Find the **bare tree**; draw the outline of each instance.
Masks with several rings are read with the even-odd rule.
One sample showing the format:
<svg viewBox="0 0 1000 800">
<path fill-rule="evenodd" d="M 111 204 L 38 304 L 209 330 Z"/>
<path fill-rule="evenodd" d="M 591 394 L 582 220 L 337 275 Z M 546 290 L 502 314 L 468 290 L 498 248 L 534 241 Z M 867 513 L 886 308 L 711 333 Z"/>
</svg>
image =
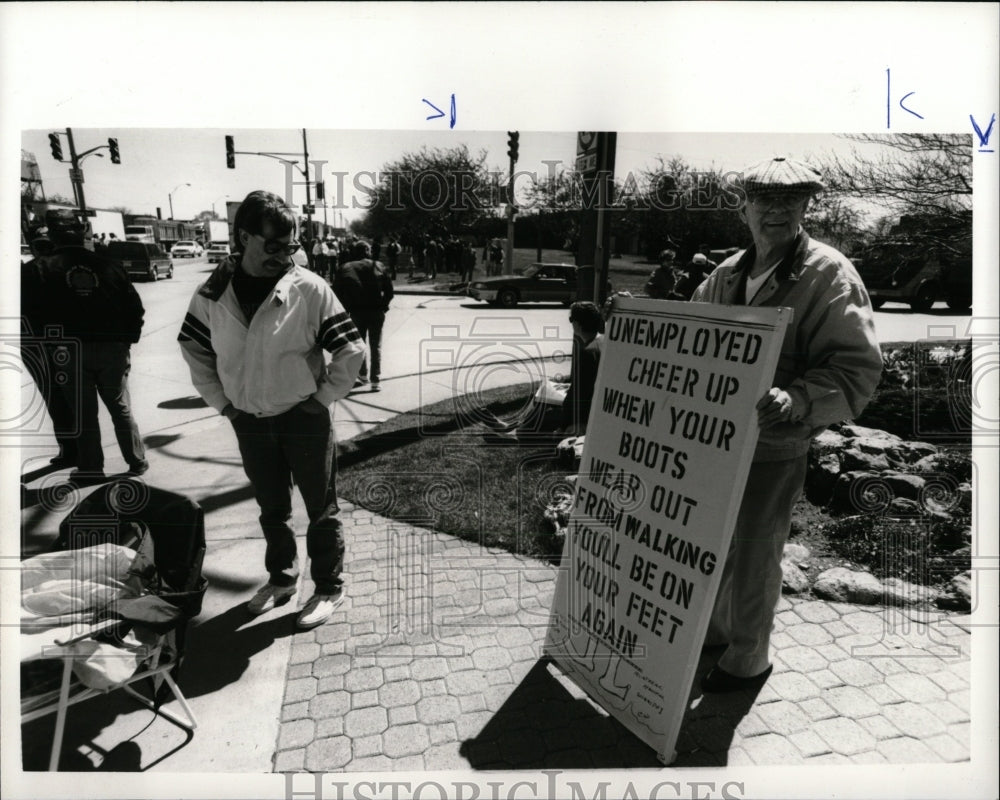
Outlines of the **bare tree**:
<svg viewBox="0 0 1000 800">
<path fill-rule="evenodd" d="M 957 221 L 966 217 L 972 206 L 972 143 L 969 135 L 907 133 L 880 135 L 846 135 L 842 137 L 863 146 L 881 145 L 879 155 L 864 155 L 856 146 L 849 157 L 831 153 L 823 160 L 831 194 L 869 200 L 899 214 L 953 218 Z"/>
</svg>

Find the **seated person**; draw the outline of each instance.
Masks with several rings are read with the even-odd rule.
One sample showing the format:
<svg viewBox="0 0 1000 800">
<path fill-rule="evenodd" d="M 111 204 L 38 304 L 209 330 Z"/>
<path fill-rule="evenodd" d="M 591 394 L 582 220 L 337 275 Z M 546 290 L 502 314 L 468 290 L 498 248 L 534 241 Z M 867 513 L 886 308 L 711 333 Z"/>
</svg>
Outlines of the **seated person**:
<svg viewBox="0 0 1000 800">
<path fill-rule="evenodd" d="M 485 421 L 495 432 L 484 436 L 489 442 L 531 444 L 556 442 L 564 438 L 585 434 L 594 392 L 603 341 L 604 320 L 598 307 L 592 302 L 583 301 L 573 303 L 570 309 L 570 319 L 574 333 L 571 370 L 568 388 L 560 407 L 543 402 L 537 394 L 526 412 L 518 418 L 505 422 L 494 417 Z"/>
</svg>

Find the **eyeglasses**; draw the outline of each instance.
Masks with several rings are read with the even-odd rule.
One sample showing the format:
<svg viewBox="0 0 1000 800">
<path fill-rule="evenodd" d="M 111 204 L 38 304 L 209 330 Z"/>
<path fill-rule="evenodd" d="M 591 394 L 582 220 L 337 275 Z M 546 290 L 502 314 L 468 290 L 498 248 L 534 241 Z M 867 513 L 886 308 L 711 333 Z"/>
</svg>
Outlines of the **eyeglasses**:
<svg viewBox="0 0 1000 800">
<path fill-rule="evenodd" d="M 301 243 L 294 239 L 287 242 L 283 242 L 275 239 L 265 239 L 259 234 L 253 234 L 264 240 L 263 247 L 265 253 L 269 255 L 274 255 L 281 254 L 290 256 L 296 252 L 301 248 Z"/>
<path fill-rule="evenodd" d="M 792 208 L 801 204 L 807 199 L 808 195 L 800 193 L 790 192 L 778 192 L 772 193 L 753 195 L 748 197 L 748 202 L 756 208 L 760 209 L 780 207 L 781 208 Z"/>
</svg>

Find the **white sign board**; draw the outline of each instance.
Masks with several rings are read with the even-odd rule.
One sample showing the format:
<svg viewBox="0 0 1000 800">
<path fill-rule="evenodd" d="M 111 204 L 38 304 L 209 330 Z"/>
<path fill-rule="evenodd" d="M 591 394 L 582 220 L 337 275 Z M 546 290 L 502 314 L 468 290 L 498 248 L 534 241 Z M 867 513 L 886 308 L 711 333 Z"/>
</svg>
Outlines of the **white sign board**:
<svg viewBox="0 0 1000 800">
<path fill-rule="evenodd" d="M 756 403 L 770 388 L 791 310 L 624 298 L 618 298 L 607 331 L 544 651 L 588 694 L 670 763 L 743 493 L 758 434 Z"/>
</svg>

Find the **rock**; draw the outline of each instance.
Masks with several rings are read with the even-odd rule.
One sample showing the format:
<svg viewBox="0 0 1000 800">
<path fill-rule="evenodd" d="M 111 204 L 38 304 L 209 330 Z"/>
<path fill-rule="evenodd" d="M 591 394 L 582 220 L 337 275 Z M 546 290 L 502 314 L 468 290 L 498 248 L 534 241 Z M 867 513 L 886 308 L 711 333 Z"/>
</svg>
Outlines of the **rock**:
<svg viewBox="0 0 1000 800">
<path fill-rule="evenodd" d="M 803 571 L 786 556 L 781 563 L 782 572 L 783 576 L 782 581 L 782 592 L 789 594 L 800 594 L 809 590 L 809 582 L 807 577 Z"/>
<path fill-rule="evenodd" d="M 837 455 L 847 446 L 847 438 L 831 430 L 824 430 L 814 438 L 810 446 L 810 460 L 832 454 Z"/>
<path fill-rule="evenodd" d="M 842 452 L 840 462 L 842 471 L 855 471 L 859 470 L 870 471 L 878 471 L 890 469 L 889 460 L 884 453 L 873 454 L 865 452 L 855 447 L 849 447 Z"/>
<path fill-rule="evenodd" d="M 903 441 L 900 437 L 882 430 L 851 424 L 841 426 L 840 433 L 847 437 L 854 438 L 866 438 L 886 440 L 895 443 L 900 443 Z"/>
<path fill-rule="evenodd" d="M 888 485 L 896 498 L 903 498 L 911 500 L 917 500 L 926 483 L 925 479 L 921 476 L 894 471 L 886 471 L 880 476 Z"/>
<path fill-rule="evenodd" d="M 883 586 L 885 593 L 885 603 L 898 606 L 921 604 L 929 602 L 935 598 L 935 591 L 929 587 L 907 582 L 897 578 L 889 578 L 884 581 Z"/>
<path fill-rule="evenodd" d="M 894 518 L 911 517 L 920 517 L 922 514 L 922 506 L 915 500 L 898 497 L 895 497 L 887 510 L 887 515 Z"/>
<path fill-rule="evenodd" d="M 814 458 L 810 457 L 805 484 L 805 493 L 808 500 L 817 505 L 824 506 L 829 503 L 836 483 L 841 471 L 839 453 L 827 453 Z"/>
<path fill-rule="evenodd" d="M 810 550 L 806 546 L 796 543 L 786 543 L 783 552 L 783 559 L 797 563 L 808 559 L 811 554 Z"/>
<path fill-rule="evenodd" d="M 938 449 L 935 445 L 923 442 L 911 442 L 903 441 L 898 444 L 894 444 L 886 449 L 886 453 L 891 460 L 911 465 L 922 458 L 938 453 Z"/>
<path fill-rule="evenodd" d="M 853 571 L 843 567 L 836 567 L 827 570 L 820 574 L 813 586 L 813 592 L 823 599 L 840 602 L 850 602 L 864 604 L 878 604 L 883 600 L 884 592 L 882 584 L 870 573 Z"/>
<path fill-rule="evenodd" d="M 972 608 L 971 572 L 967 571 L 953 577 L 943 592 L 935 599 L 935 603 L 939 608 L 951 610 L 968 611 Z"/>
<path fill-rule="evenodd" d="M 947 474 L 955 478 L 959 483 L 971 481 L 972 460 L 952 452 L 938 452 L 926 456 L 913 463 L 911 469 L 918 472 L 927 473 Z"/>
<path fill-rule="evenodd" d="M 889 507 L 893 499 L 892 491 L 886 482 L 881 479 L 880 475 L 867 471 L 852 471 L 842 473 L 838 478 L 833 491 L 831 502 L 831 509 L 848 513 L 881 513 Z"/>
</svg>

